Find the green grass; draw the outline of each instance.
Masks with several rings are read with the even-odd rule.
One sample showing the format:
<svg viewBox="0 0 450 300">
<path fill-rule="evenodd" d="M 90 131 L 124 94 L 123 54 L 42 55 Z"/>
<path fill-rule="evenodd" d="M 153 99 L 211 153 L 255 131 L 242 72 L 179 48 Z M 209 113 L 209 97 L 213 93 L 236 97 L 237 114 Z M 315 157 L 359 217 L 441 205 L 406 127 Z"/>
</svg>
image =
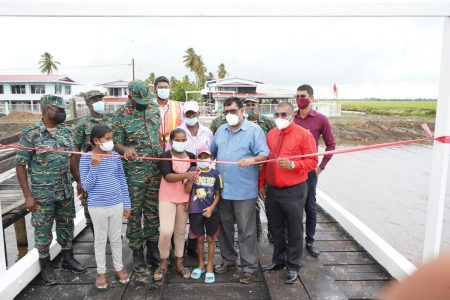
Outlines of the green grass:
<svg viewBox="0 0 450 300">
<path fill-rule="evenodd" d="M 415 116 L 435 116 L 436 112 L 436 101 L 344 101 L 339 101 L 342 105 L 342 110 L 363 112 L 368 114 L 381 115 Z"/>
</svg>

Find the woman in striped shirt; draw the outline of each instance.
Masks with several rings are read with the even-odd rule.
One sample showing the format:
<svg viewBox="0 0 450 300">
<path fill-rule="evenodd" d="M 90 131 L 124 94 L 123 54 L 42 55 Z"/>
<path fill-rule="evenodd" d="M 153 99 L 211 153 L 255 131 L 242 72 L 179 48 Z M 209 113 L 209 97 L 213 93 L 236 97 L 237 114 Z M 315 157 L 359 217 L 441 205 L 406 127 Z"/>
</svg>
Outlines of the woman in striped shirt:
<svg viewBox="0 0 450 300">
<path fill-rule="evenodd" d="M 112 138 L 113 134 L 111 129 L 104 125 L 96 125 L 92 130 L 90 137 L 91 148 L 93 148 L 89 155 L 83 155 L 80 160 L 80 170 L 81 184 L 83 188 L 88 194 L 88 209 L 92 219 L 95 235 L 95 254 L 97 269 L 96 287 L 101 290 L 107 289 L 105 254 L 107 238 L 109 238 L 112 254 L 114 268 L 116 272 L 116 277 L 119 282 L 124 283 L 129 282 L 129 275 L 123 270 L 121 233 L 122 231 L 122 217 L 127 218 L 131 215 L 131 207 L 127 184 L 121 159 L 119 157 L 103 156 L 106 155 L 118 155 L 118 152 L 113 151 L 114 145 Z"/>
</svg>

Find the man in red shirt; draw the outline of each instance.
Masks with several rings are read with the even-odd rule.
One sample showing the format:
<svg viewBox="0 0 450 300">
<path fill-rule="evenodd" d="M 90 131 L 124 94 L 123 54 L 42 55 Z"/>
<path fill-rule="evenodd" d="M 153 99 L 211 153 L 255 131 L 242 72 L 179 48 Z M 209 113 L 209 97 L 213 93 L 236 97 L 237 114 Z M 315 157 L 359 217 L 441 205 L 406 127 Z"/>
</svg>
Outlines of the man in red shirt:
<svg viewBox="0 0 450 300">
<path fill-rule="evenodd" d="M 318 146 L 321 135 L 326 145 L 325 151 L 330 151 L 335 150 L 335 143 L 330 123 L 326 116 L 312 109 L 311 105 L 314 99 L 313 87 L 305 84 L 298 87 L 297 92 L 297 102 L 299 109 L 295 115 L 294 122 L 304 128 L 310 131 L 314 138 L 317 146 Z M 306 200 L 305 209 L 306 216 L 305 233 L 306 248 L 311 255 L 315 257 L 320 256 L 320 249 L 314 246 L 314 238 L 317 219 L 316 188 L 319 174 L 324 170 L 332 155 L 325 155 L 317 168 L 309 173 L 307 182 L 308 186 L 308 195 Z"/>
<path fill-rule="evenodd" d="M 269 159 L 277 159 L 276 161 L 265 163 L 262 168 L 259 183 L 259 193 L 262 200 L 267 199 L 265 206 L 268 219 L 271 225 L 274 243 L 272 263 L 261 267 L 263 271 L 268 271 L 280 269 L 286 266 L 287 272 L 285 283 L 290 284 L 297 280 L 303 246 L 303 227 L 302 220 L 308 189 L 306 181 L 308 177 L 308 172 L 315 169 L 318 163 L 317 156 L 298 158 L 292 157 L 307 154 L 316 153 L 316 144 L 314 138 L 308 131 L 293 123 L 294 119 L 294 106 L 289 103 L 280 103 L 277 108 L 275 115 L 277 128 L 272 129 L 267 136 L 267 142 L 270 152 Z"/>
</svg>

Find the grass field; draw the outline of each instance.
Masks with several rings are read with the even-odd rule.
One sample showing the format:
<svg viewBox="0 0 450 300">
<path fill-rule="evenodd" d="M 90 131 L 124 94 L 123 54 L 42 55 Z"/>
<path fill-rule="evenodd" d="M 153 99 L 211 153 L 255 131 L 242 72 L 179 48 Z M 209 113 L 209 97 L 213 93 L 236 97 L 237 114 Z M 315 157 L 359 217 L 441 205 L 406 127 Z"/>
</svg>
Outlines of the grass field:
<svg viewBox="0 0 450 300">
<path fill-rule="evenodd" d="M 388 115 L 411 116 L 435 116 L 436 112 L 436 101 L 348 101 L 344 100 L 339 102 L 342 104 L 342 110 L 363 112 L 368 114 L 381 115 Z"/>
</svg>

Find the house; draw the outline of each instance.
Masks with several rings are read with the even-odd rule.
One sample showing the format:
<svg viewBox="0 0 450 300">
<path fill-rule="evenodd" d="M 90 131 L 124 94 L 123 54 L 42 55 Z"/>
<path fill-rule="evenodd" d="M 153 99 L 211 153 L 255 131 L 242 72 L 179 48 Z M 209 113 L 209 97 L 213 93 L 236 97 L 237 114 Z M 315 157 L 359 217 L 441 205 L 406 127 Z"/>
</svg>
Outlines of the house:
<svg viewBox="0 0 450 300">
<path fill-rule="evenodd" d="M 251 96 L 260 99 L 261 106 L 264 110 L 265 105 L 277 104 L 281 102 L 293 101 L 293 94 L 289 92 L 282 93 L 262 92 L 264 88 L 264 83 L 257 81 L 234 77 L 234 78 L 219 79 L 206 81 L 204 89 L 203 88 L 202 93 L 206 98 L 206 103 L 214 104 L 214 111 L 223 111 L 223 103 L 228 97 L 235 96 L 233 97 L 243 98 Z"/>
<path fill-rule="evenodd" d="M 107 83 L 97 85 L 104 88 L 105 96 L 103 100 L 109 109 L 110 111 L 114 111 L 118 108 L 126 103 L 128 99 L 128 87 L 129 81 L 118 80 L 118 81 L 109 82 Z"/>
<path fill-rule="evenodd" d="M 67 76 L 63 75 L 0 75 L 0 106 L 3 112 L 7 112 L 13 110 L 18 110 L 36 113 L 40 113 L 40 106 L 39 101 L 43 94 L 55 94 L 67 101 L 72 97 L 72 85 L 78 84 L 76 82 Z"/>
</svg>

